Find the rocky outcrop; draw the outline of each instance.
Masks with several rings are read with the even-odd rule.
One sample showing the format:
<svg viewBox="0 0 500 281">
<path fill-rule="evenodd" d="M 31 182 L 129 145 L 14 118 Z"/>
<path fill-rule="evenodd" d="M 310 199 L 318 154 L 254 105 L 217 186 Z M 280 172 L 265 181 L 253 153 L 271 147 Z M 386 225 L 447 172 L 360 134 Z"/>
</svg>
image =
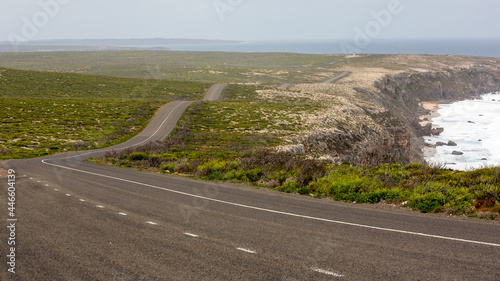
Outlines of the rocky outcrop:
<svg viewBox="0 0 500 281">
<path fill-rule="evenodd" d="M 481 66 L 476 66 L 467 68 L 447 69 L 434 72 L 414 72 L 402 73 L 395 75 L 388 75 L 374 83 L 377 91 L 373 92 L 369 92 L 365 90 L 357 92 L 366 95 L 370 95 L 368 99 L 373 100 L 387 108 L 390 113 L 404 123 L 406 128 L 410 131 L 412 141 L 410 146 L 412 151 L 408 160 L 414 162 L 422 162 L 421 147 L 423 143 L 420 136 L 441 133 L 437 130 L 433 130 L 430 126 L 422 127 L 419 123 L 419 116 L 423 114 L 425 110 L 418 105 L 424 101 L 454 101 L 473 98 L 485 93 L 500 91 L 500 68 Z M 402 151 L 398 154 L 404 155 L 408 155 L 408 153 Z"/>
<path fill-rule="evenodd" d="M 353 88 L 359 94 L 348 99 L 338 99 L 340 105 L 332 105 L 343 110 L 333 111 L 313 123 L 322 125 L 298 138 L 294 145 L 279 147 L 279 151 L 292 154 L 305 154 L 318 159 L 322 159 L 338 163 L 347 162 L 360 165 L 376 165 L 384 163 L 396 163 L 405 164 L 411 162 L 423 162 L 421 147 L 425 145 L 422 136 L 427 135 L 437 135 L 443 132 L 443 128 L 432 128 L 431 123 L 423 127 L 420 123 L 419 117 L 427 110 L 420 107 L 422 101 L 449 101 L 469 98 L 486 93 L 500 90 L 500 69 L 489 67 L 473 67 L 464 69 L 445 69 L 435 72 L 413 72 L 388 75 L 374 83 L 375 90 L 371 89 Z M 336 92 L 327 92 L 334 97 Z M 312 87 L 300 90 L 314 90 Z M 340 92 L 346 89 L 335 88 Z M 442 142 L 438 145 L 447 145 Z"/>
<path fill-rule="evenodd" d="M 352 164 L 367 165 L 376 165 L 384 163 L 408 163 L 411 156 L 411 133 L 408 128 L 400 127 L 389 127 L 380 132 L 368 129 L 357 131 L 342 131 L 334 130 L 329 132 L 325 131 L 319 131 L 312 134 L 308 135 L 304 142 L 307 146 L 315 149 L 327 154 L 330 160 L 338 163 L 347 162 Z"/>
</svg>

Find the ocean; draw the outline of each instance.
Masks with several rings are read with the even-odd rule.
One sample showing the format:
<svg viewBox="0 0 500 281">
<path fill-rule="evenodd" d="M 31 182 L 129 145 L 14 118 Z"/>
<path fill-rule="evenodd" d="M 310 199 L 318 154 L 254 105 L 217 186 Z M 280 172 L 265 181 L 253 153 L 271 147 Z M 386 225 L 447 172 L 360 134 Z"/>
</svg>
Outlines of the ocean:
<svg viewBox="0 0 500 281">
<path fill-rule="evenodd" d="M 432 119 L 432 124 L 433 128 L 444 128 L 444 130 L 439 136 L 425 137 L 426 142 L 432 144 L 439 142 L 447 143 L 450 141 L 456 142 L 457 146 L 437 146 L 435 154 L 426 158 L 429 163 L 444 164 L 446 168 L 457 170 L 469 170 L 491 166 L 500 166 L 500 93 L 492 93 L 483 95 L 479 99 L 461 101 L 448 104 L 440 104 L 438 111 L 439 116 Z M 464 154 L 460 155 L 453 155 L 453 151 Z"/>
<path fill-rule="evenodd" d="M 172 44 L 160 46 L 148 46 L 151 47 L 165 47 L 171 50 L 178 51 L 210 51 L 233 52 L 284 52 L 310 54 L 344 54 L 348 53 L 377 54 L 419 54 L 442 55 L 460 55 L 490 57 L 500 57 L 500 39 L 474 39 L 432 40 L 374 40 L 364 48 L 356 48 L 356 44 L 350 40 L 320 40 L 298 41 L 251 41 L 235 43 L 199 44 Z M 344 46 L 351 46 L 358 50 L 352 51 Z M 129 46 L 132 47 L 141 47 L 139 46 Z"/>
</svg>

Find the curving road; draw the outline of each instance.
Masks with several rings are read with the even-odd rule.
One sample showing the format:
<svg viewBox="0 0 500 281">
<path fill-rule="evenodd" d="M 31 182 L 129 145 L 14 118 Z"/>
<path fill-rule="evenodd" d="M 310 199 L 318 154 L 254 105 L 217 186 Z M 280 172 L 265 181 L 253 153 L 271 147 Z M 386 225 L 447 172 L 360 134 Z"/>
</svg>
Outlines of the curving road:
<svg viewBox="0 0 500 281">
<path fill-rule="evenodd" d="M 185 178 L 86 163 L 83 159 L 100 155 L 110 149 L 118 149 L 164 138 L 176 124 L 189 102 L 173 102 L 163 107 L 142 133 L 127 142 L 111 148 L 84 152 L 72 152 L 39 159 L 2 161 L 1 167 L 16 170 L 17 204 L 17 262 L 15 275 L 6 272 L 8 234 L 2 226 L 0 244 L 2 271 L 0 280 L 477 280 L 500 280 L 498 261 L 500 254 L 499 223 L 447 218 L 374 206 L 346 204 L 325 199 L 320 200 L 237 184 L 204 182 Z M 1 192 L 0 197 L 3 206 L 2 221 L 7 224 L 6 192 Z M 2 190 L 6 190 L 7 180 L 2 177 Z"/>
<path fill-rule="evenodd" d="M 324 83 L 332 83 L 337 81 L 350 75 L 353 72 L 345 71 L 340 74 L 323 82 Z"/>
<path fill-rule="evenodd" d="M 208 89 L 208 90 L 204 98 L 205 101 L 215 101 L 219 99 L 221 94 L 223 90 L 227 85 L 228 84 L 217 84 Z"/>
</svg>

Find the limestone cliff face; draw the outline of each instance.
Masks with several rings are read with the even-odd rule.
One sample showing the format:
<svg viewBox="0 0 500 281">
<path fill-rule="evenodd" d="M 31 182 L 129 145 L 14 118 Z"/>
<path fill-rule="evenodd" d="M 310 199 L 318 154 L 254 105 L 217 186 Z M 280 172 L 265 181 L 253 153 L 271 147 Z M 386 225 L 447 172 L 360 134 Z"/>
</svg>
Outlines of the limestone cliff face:
<svg viewBox="0 0 500 281">
<path fill-rule="evenodd" d="M 394 116 L 404 123 L 404 127 L 393 130 L 393 141 L 382 147 L 385 149 L 400 149 L 401 160 L 414 161 L 423 161 L 420 154 L 421 138 L 428 130 L 420 126 L 418 117 L 426 111 L 418 105 L 423 101 L 454 101 L 473 98 L 484 93 L 500 91 L 500 68 L 477 66 L 475 67 L 455 69 L 445 69 L 439 72 L 419 72 L 403 73 L 395 75 L 388 75 L 374 83 L 377 89 L 375 93 L 364 91 L 359 91 L 376 102 L 383 105 Z"/>
<path fill-rule="evenodd" d="M 282 95 L 301 95 L 301 97 L 308 97 L 314 101 L 325 105 L 323 110 L 302 118 L 310 126 L 285 147 L 280 147 L 278 151 L 294 154 L 301 154 L 338 163 L 346 162 L 362 165 L 376 165 L 384 163 L 395 163 L 406 164 L 410 162 L 424 162 L 421 156 L 422 136 L 431 132 L 431 127 L 424 128 L 419 123 L 419 116 L 427 112 L 419 104 L 424 101 L 452 101 L 469 98 L 489 92 L 500 91 L 500 68 L 478 66 L 467 68 L 445 69 L 432 72 L 410 72 L 386 75 L 374 82 L 373 87 L 359 88 L 351 88 L 353 84 L 308 84 L 292 86 L 293 92 L 272 92 L 273 96 Z"/>
</svg>

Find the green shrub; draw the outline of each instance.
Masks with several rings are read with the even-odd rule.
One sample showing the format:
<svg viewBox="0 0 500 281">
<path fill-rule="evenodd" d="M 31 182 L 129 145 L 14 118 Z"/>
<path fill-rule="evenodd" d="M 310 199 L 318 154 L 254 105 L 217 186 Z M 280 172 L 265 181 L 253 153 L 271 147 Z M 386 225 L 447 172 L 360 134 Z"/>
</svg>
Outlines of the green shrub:
<svg viewBox="0 0 500 281">
<path fill-rule="evenodd" d="M 405 171 L 406 170 L 409 171 L 414 171 L 425 168 L 425 165 L 418 163 L 411 163 L 404 166 Z"/>
<path fill-rule="evenodd" d="M 457 189 L 447 189 L 444 193 L 446 196 L 448 201 L 445 205 L 445 207 L 464 211 L 473 206 L 473 201 L 472 196 L 466 188 L 461 188 Z"/>
<path fill-rule="evenodd" d="M 168 162 L 170 161 L 174 161 L 178 160 L 178 157 L 176 155 L 167 153 L 164 153 L 160 155 L 161 160 L 164 161 Z"/>
<path fill-rule="evenodd" d="M 128 167 L 132 167 L 132 165 L 127 161 L 121 161 L 119 165 L 121 166 Z"/>
<path fill-rule="evenodd" d="M 409 198 L 408 203 L 409 207 L 415 210 L 419 210 L 424 213 L 433 212 L 437 207 L 444 206 L 446 202 L 446 198 L 444 194 L 438 193 L 428 193 L 423 195 L 421 194 L 415 194 Z"/>
<path fill-rule="evenodd" d="M 248 181 L 253 182 L 255 182 L 261 179 L 262 172 L 263 172 L 262 168 L 256 168 L 246 171 L 245 174 L 246 178 L 248 178 Z"/>
<path fill-rule="evenodd" d="M 210 180 L 218 181 L 221 180 L 221 177 L 219 173 L 213 173 L 209 175 L 208 178 Z"/>
<path fill-rule="evenodd" d="M 297 191 L 301 188 L 299 184 L 295 181 L 289 181 L 285 183 L 279 188 L 280 191 L 289 193 L 293 193 Z"/>
<path fill-rule="evenodd" d="M 132 161 L 148 160 L 149 156 L 147 153 L 143 152 L 133 152 L 135 153 L 131 153 L 127 158 Z"/>
<path fill-rule="evenodd" d="M 173 172 L 175 171 L 175 165 L 173 164 L 165 164 L 159 167 L 161 168 L 158 168 L 162 171 L 166 171 Z"/>
<path fill-rule="evenodd" d="M 198 166 L 197 170 L 200 174 L 200 176 L 207 176 L 214 173 L 219 173 L 224 171 L 228 162 L 224 161 L 219 161 L 213 160 L 215 161 L 210 161 Z"/>
<path fill-rule="evenodd" d="M 408 192 L 396 189 L 380 189 L 365 194 L 366 200 L 367 201 L 362 203 L 378 203 L 383 200 L 389 201 L 396 200 L 402 200 L 408 197 Z"/>
<path fill-rule="evenodd" d="M 298 193 L 304 195 L 310 194 L 311 192 L 311 190 L 307 187 L 302 187 L 298 189 L 297 192 Z"/>
</svg>

